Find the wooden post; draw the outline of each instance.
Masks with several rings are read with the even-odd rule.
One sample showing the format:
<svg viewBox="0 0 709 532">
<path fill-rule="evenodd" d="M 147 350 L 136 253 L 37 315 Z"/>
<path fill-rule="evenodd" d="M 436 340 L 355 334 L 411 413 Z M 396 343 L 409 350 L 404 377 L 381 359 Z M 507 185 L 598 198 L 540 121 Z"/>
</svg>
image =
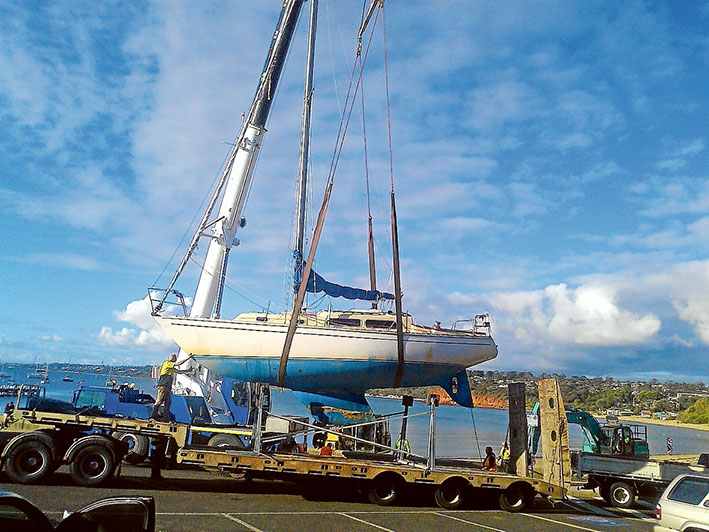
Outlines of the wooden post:
<svg viewBox="0 0 709 532">
<path fill-rule="evenodd" d="M 508 383 L 509 441 L 510 457 L 507 466 L 507 472 L 521 476 L 528 476 L 527 471 L 527 423 L 525 399 L 525 383 Z"/>
<path fill-rule="evenodd" d="M 542 438 L 543 476 L 545 481 L 561 486 L 566 489 L 570 483 L 571 473 L 569 450 L 568 425 L 563 402 L 557 381 L 553 379 L 543 379 L 538 382 L 540 410 L 539 420 Z"/>
</svg>

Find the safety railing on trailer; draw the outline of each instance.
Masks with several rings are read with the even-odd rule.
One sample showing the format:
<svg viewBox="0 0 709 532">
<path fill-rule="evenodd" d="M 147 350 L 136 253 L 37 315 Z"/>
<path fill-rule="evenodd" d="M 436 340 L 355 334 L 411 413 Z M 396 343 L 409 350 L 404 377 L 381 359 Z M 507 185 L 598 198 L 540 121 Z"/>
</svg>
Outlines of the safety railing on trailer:
<svg viewBox="0 0 709 532">
<path fill-rule="evenodd" d="M 153 315 L 166 311 L 172 312 L 176 310 L 178 307 L 181 308 L 184 316 L 188 316 L 187 304 L 186 304 L 184 296 L 179 291 L 172 289 L 167 295 L 165 289 L 154 287 L 148 287 L 148 293 L 151 306 L 151 311 Z M 171 299 L 173 295 L 175 299 Z"/>
<path fill-rule="evenodd" d="M 346 429 L 354 429 L 382 423 L 382 418 L 386 418 L 386 422 L 401 420 L 403 426 L 412 418 L 424 416 L 429 416 L 427 451 L 425 456 L 416 454 L 410 451 L 404 451 L 394 446 L 363 438 L 334 429 L 302 421 L 296 423 L 301 427 L 287 434 L 269 435 L 263 435 L 263 412 L 261 408 L 257 411 L 257 421 L 254 425 L 251 443 L 254 452 L 264 455 L 269 455 L 273 454 L 266 450 L 272 444 L 302 435 L 307 439 L 312 433 L 321 432 L 335 436 L 339 439 L 343 439 L 369 446 L 385 452 L 391 452 L 399 461 L 415 466 L 419 466 L 424 462 L 426 471 L 432 471 L 436 468 L 435 455 L 435 409 L 439 402 L 439 396 L 432 394 L 428 398 L 429 411 L 412 414 L 408 414 L 408 408 L 400 412 L 385 415 L 373 421 L 347 425 Z M 266 385 L 260 384 L 257 387 L 257 400 L 260 405 L 260 398 Z M 269 413 L 269 417 L 289 421 L 293 419 L 286 416 Z M 406 434 L 402 434 L 402 438 L 406 439 Z M 405 398 L 404 405 L 408 406 Z"/>
</svg>

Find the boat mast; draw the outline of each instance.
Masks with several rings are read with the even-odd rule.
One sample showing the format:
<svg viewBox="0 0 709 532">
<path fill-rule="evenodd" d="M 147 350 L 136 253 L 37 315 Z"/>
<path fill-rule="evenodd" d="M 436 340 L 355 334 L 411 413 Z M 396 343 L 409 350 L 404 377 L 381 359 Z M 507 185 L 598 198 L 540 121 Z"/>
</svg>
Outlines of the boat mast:
<svg viewBox="0 0 709 532">
<path fill-rule="evenodd" d="M 301 278 L 301 282 L 297 291 L 280 360 L 277 378 L 277 386 L 285 387 L 288 360 L 304 299 L 313 264 L 315 254 L 321 234 L 331 195 L 334 182 L 334 170 L 337 165 L 334 157 L 326 186 L 322 204 L 320 209 L 313 234 L 310 248 L 307 259 L 304 263 Z M 361 37 L 368 24 L 375 7 L 381 4 L 382 0 L 372 0 L 367 14 L 360 27 L 359 38 L 361 43 Z M 340 144 L 344 138 L 344 134 L 339 140 Z"/>
<path fill-rule="evenodd" d="M 265 131 L 265 127 L 302 5 L 304 0 L 287 0 L 284 4 L 278 26 L 276 30 L 258 88 L 237 143 L 233 149 L 223 175 L 223 196 L 216 220 L 211 223 L 211 232 L 210 241 L 190 313 L 190 317 L 219 317 L 221 297 L 229 252 L 233 246 L 238 245 L 238 241 L 235 237 L 237 229 L 245 224 L 242 214 L 252 179 L 256 161 Z M 198 233 L 207 229 L 202 225 Z"/>
<path fill-rule="evenodd" d="M 298 169 L 298 181 L 296 211 L 296 222 L 295 253 L 301 268 L 304 248 L 306 225 L 306 209 L 308 173 L 310 149 L 310 132 L 313 90 L 313 78 L 317 22 L 318 0 L 311 0 L 310 21 L 308 40 L 308 49 L 304 90 L 300 150 Z"/>
</svg>

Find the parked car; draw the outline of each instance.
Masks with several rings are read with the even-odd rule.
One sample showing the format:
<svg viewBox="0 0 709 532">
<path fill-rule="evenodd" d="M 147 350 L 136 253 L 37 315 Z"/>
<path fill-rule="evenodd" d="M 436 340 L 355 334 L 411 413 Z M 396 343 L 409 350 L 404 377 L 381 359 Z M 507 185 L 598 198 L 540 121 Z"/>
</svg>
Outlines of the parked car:
<svg viewBox="0 0 709 532">
<path fill-rule="evenodd" d="M 155 505 L 153 497 L 131 496 L 105 498 L 94 502 L 76 512 L 70 513 L 66 512 L 63 520 L 55 526 L 46 515 L 27 499 L 15 493 L 0 490 L 0 530 L 7 532 L 122 532 L 130 531 L 141 532 L 155 532 Z"/>
<path fill-rule="evenodd" d="M 709 531 L 709 476 L 696 474 L 682 474 L 675 478 L 668 486 L 659 499 L 655 509 L 655 514 L 659 521 L 654 528 L 654 532 L 674 532 L 678 531 L 687 532 Z"/>
</svg>

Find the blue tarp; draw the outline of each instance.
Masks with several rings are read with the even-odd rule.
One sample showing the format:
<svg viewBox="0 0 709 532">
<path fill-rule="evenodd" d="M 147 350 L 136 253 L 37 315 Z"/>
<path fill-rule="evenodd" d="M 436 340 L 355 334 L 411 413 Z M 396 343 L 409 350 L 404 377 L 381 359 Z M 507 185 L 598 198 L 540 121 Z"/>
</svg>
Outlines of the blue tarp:
<svg viewBox="0 0 709 532">
<path fill-rule="evenodd" d="M 345 286 L 329 282 L 313 270 L 311 270 L 306 289 L 309 292 L 314 293 L 323 292 L 332 297 L 342 297 L 352 300 L 359 300 L 376 301 L 380 299 L 394 299 L 394 295 L 389 293 Z M 304 267 L 302 256 L 298 251 L 294 251 L 294 266 L 295 270 L 294 279 L 294 292 L 297 292 L 301 284 L 303 267 Z"/>
</svg>

